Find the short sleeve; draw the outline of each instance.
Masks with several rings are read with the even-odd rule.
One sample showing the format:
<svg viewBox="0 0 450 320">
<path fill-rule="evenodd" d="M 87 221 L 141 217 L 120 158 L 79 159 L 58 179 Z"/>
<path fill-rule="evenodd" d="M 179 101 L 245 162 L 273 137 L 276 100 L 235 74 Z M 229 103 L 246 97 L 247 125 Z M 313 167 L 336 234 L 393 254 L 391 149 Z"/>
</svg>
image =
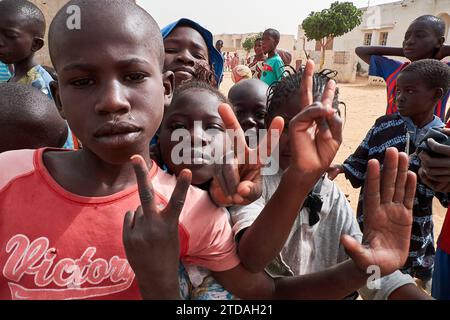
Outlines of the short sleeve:
<svg viewBox="0 0 450 320">
<path fill-rule="evenodd" d="M 263 197 L 262 197 L 250 204 L 245 206 L 235 206 L 230 209 L 231 218 L 233 227 L 232 228 L 235 237 L 243 230 L 250 227 L 257 218 L 264 208 L 265 206 L 265 201 Z"/>
<path fill-rule="evenodd" d="M 206 202 L 206 199 L 199 199 L 195 205 L 190 208 L 191 214 L 181 224 L 188 236 L 188 248 L 185 256 L 182 258 L 184 262 L 202 267 L 212 271 L 219 272 L 232 269 L 241 263 L 237 254 L 237 250 L 229 220 L 229 214 L 225 209 L 214 206 L 209 200 L 207 204 L 201 202 Z"/>
<path fill-rule="evenodd" d="M 385 80 L 396 70 L 400 67 L 403 63 L 399 61 L 387 58 L 383 56 L 376 55 L 372 55 L 370 60 L 369 73 L 370 76 L 374 76 L 381 77 Z"/>
</svg>

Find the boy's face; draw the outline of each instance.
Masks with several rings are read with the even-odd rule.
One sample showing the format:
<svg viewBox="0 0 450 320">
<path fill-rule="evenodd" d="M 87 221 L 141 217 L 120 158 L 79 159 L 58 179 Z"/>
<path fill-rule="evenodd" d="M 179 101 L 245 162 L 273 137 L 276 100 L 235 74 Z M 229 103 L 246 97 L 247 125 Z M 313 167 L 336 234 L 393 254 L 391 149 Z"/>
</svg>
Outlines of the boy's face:
<svg viewBox="0 0 450 320">
<path fill-rule="evenodd" d="M 279 164 L 281 169 L 285 170 L 289 167 L 291 158 L 290 146 L 289 133 L 289 122 L 302 110 L 299 108 L 300 104 L 300 95 L 299 91 L 296 91 L 278 108 L 274 114 L 266 118 L 266 127 L 268 128 L 273 119 L 277 116 L 279 116 L 283 118 L 285 122 L 285 128 L 281 134 L 278 147 L 280 149 L 273 152 L 279 152 Z"/>
<path fill-rule="evenodd" d="M 405 72 L 399 75 L 397 79 L 396 92 L 396 103 L 400 114 L 421 122 L 425 118 L 430 117 L 433 113 L 437 102 L 441 94 L 441 90 L 438 88 L 429 88 L 428 85 L 418 78 L 413 73 Z"/>
<path fill-rule="evenodd" d="M 164 70 L 174 72 L 175 76 L 175 87 L 179 87 L 183 82 L 192 80 L 195 74 L 196 68 L 199 64 L 209 66 L 209 53 L 207 45 L 205 41 L 199 32 L 187 26 L 181 26 L 174 29 L 164 40 L 165 53 Z"/>
<path fill-rule="evenodd" d="M 262 46 L 263 52 L 266 54 L 270 52 L 275 50 L 277 46 L 277 43 L 275 39 L 267 33 L 264 33 L 263 35 Z"/>
<path fill-rule="evenodd" d="M 411 24 L 408 29 L 405 35 L 403 43 L 403 49 L 405 57 L 412 61 L 415 61 L 428 58 L 434 58 L 436 53 L 442 46 L 444 41 L 443 37 L 439 38 L 436 34 L 433 28 L 430 26 L 431 22 L 420 21 L 416 21 Z"/>
<path fill-rule="evenodd" d="M 194 90 L 190 92 L 184 92 L 175 105 L 171 105 L 166 114 L 162 123 L 159 142 L 161 154 L 164 162 L 168 167 L 171 172 L 177 175 L 185 168 L 192 170 L 192 185 L 200 185 L 206 183 L 214 177 L 214 172 L 215 164 L 208 162 L 213 157 L 218 155 L 210 151 L 220 152 L 224 155 L 226 145 L 227 137 L 224 124 L 218 112 L 218 108 L 220 101 L 212 94 L 204 90 Z M 190 138 L 190 142 L 183 151 L 177 150 L 174 148 L 180 144 L 180 140 L 172 141 L 172 135 L 176 129 L 184 129 L 188 137 L 183 135 L 184 138 Z M 181 164 L 176 164 L 177 160 L 173 157 L 179 157 L 186 160 Z M 187 155 L 183 152 L 190 152 Z M 171 154 L 174 149 L 174 155 Z"/>
<path fill-rule="evenodd" d="M 74 133 L 83 142 L 83 147 L 94 153 L 105 162 L 121 165 L 128 162 L 133 154 L 148 155 L 150 140 L 157 130 L 162 119 L 164 103 L 171 99 L 173 77 L 169 74 L 163 75 L 160 62 L 161 54 L 148 35 L 148 30 L 137 32 L 125 22 L 117 24 L 117 28 L 111 27 L 106 30 L 96 30 L 67 32 L 67 37 L 60 36 L 58 56 L 55 62 L 59 77 L 56 89 L 56 101 Z"/>
<path fill-rule="evenodd" d="M 266 96 L 267 88 L 263 83 L 257 85 L 252 85 L 257 82 L 249 79 L 248 81 L 253 82 L 251 87 L 247 87 L 233 91 L 229 98 L 233 106 L 237 118 L 244 132 L 253 131 L 258 135 L 260 129 L 265 129 L 265 119 L 267 111 L 267 107 L 266 104 L 267 100 Z"/>
<path fill-rule="evenodd" d="M 40 49 L 38 42 L 43 42 L 42 39 L 35 38 L 24 18 L 19 15 L 11 16 L 0 13 L 0 61 L 6 64 L 13 64 L 24 60 L 30 56 L 33 52 Z"/>
<path fill-rule="evenodd" d="M 254 47 L 255 54 L 258 55 L 264 54 L 263 45 L 263 41 L 259 40 L 255 42 Z"/>
</svg>

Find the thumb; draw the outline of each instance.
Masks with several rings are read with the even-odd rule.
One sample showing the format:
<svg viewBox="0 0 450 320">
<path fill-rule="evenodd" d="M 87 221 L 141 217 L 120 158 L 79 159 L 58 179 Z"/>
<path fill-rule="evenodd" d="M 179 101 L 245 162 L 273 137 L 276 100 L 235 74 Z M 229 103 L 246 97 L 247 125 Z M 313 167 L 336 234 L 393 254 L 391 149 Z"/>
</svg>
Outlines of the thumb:
<svg viewBox="0 0 450 320">
<path fill-rule="evenodd" d="M 354 262 L 360 269 L 364 270 L 365 268 L 365 264 L 367 264 L 363 262 L 367 261 L 367 249 L 358 241 L 352 237 L 348 235 L 342 235 L 341 238 L 341 243 L 344 247 L 347 254 Z"/>
</svg>

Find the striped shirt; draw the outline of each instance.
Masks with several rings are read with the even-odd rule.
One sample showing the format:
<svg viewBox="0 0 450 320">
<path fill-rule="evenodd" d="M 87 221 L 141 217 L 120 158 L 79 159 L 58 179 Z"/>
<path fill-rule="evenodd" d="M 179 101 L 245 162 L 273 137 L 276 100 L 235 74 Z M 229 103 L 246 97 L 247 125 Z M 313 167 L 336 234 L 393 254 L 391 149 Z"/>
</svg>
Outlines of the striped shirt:
<svg viewBox="0 0 450 320">
<path fill-rule="evenodd" d="M 357 209 L 358 221 L 363 230 L 363 193 L 368 161 L 375 158 L 382 164 L 384 160 L 384 155 L 387 148 L 395 147 L 402 152 L 406 152 L 409 156 L 409 170 L 417 173 L 420 167 L 420 160 L 415 152 L 418 145 L 429 129 L 433 127 L 443 127 L 443 123 L 435 116 L 434 120 L 422 128 L 417 128 L 410 119 L 397 114 L 379 117 L 355 152 L 345 160 L 344 165 L 345 176 L 351 183 L 354 188 L 362 187 Z M 402 271 L 418 278 L 428 280 L 431 276 L 435 254 L 432 213 L 432 200 L 435 195 L 446 208 L 448 204 L 447 195 L 435 192 L 429 188 L 418 179 L 417 187 L 413 210 L 413 223 L 409 256 Z"/>
<path fill-rule="evenodd" d="M 2 82 L 6 82 L 10 79 L 11 75 L 9 71 L 8 66 L 0 62 L 0 83 Z"/>
</svg>

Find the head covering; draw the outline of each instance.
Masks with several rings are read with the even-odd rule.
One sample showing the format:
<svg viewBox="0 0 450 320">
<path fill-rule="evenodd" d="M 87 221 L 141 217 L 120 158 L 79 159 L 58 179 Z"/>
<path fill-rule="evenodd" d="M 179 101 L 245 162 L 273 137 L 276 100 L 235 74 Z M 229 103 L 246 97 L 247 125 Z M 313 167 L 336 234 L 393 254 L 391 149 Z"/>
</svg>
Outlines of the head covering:
<svg viewBox="0 0 450 320">
<path fill-rule="evenodd" d="M 250 68 L 244 65 L 239 65 L 232 69 L 232 79 L 234 83 L 237 83 L 242 80 L 248 79 L 252 79 L 252 72 Z"/>
<path fill-rule="evenodd" d="M 187 26 L 192 28 L 200 33 L 204 39 L 207 45 L 209 54 L 210 64 L 213 67 L 215 75 L 215 79 L 218 86 L 222 80 L 223 76 L 223 69 L 224 61 L 222 56 L 219 51 L 215 47 L 213 41 L 213 36 L 211 32 L 195 22 L 185 18 L 181 19 L 168 25 L 161 30 L 162 35 L 164 39 L 178 26 Z"/>
</svg>

